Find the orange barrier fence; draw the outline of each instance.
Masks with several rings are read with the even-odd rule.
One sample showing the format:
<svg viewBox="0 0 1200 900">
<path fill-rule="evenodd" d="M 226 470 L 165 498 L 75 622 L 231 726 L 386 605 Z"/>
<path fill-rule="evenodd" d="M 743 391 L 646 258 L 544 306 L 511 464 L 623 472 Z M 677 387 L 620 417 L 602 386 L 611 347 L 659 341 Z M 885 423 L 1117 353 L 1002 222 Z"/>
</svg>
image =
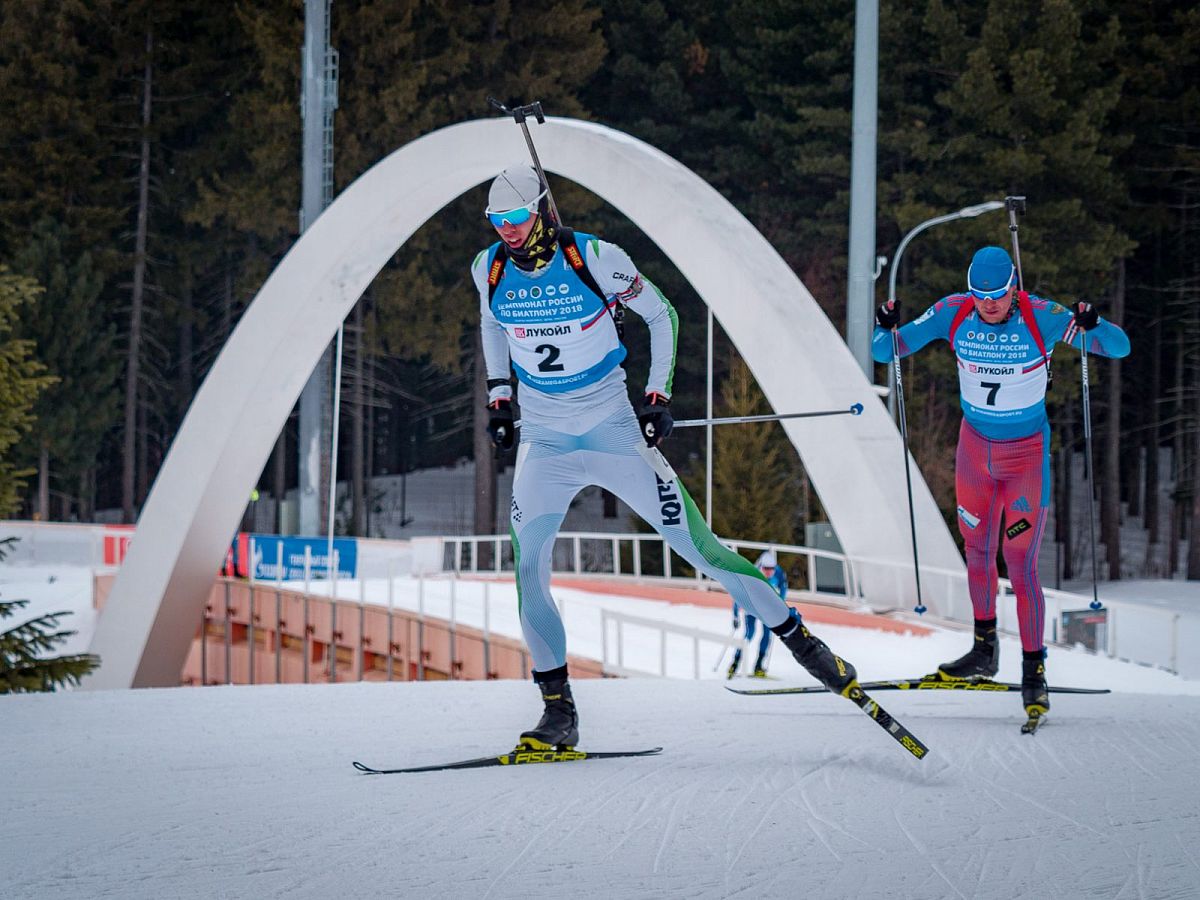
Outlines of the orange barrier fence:
<svg viewBox="0 0 1200 900">
<path fill-rule="evenodd" d="M 521 679 L 529 677 L 529 655 L 522 641 L 418 613 L 342 599 L 337 601 L 275 586 L 222 577 L 214 583 L 180 678 L 183 685 L 346 682 L 360 680 L 375 681 Z M 601 662 L 573 656 L 568 659 L 573 678 L 603 677 Z M 95 606 L 102 608 L 116 576 L 96 575 L 94 583 Z"/>
</svg>

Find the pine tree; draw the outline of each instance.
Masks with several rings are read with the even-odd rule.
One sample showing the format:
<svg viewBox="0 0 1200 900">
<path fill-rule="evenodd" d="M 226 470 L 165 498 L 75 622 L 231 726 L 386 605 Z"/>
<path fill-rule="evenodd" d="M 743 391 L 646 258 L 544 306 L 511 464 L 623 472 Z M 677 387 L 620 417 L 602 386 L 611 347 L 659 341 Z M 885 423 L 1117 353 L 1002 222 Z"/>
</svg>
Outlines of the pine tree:
<svg viewBox="0 0 1200 900">
<path fill-rule="evenodd" d="M 41 394 L 35 408 L 36 421 L 25 441 L 27 458 L 53 470 L 56 477 L 72 490 L 97 457 L 105 433 L 118 422 L 117 378 L 120 364 L 115 349 L 115 326 L 106 322 L 100 298 L 104 282 L 87 251 L 72 259 L 70 247 L 75 246 L 66 228 L 46 216 L 31 228 L 28 243 L 13 260 L 15 270 L 34 279 L 43 287 L 21 316 L 20 335 L 35 344 L 35 357 L 58 381 Z M 49 473 L 43 470 L 41 480 L 48 483 Z M 41 508 L 42 517 L 49 517 L 49 510 Z"/>
<path fill-rule="evenodd" d="M 54 377 L 45 374 L 45 368 L 34 356 L 35 347 L 32 341 L 12 337 L 18 317 L 26 308 L 35 302 L 41 290 L 31 278 L 12 274 L 6 266 L 0 265 L 0 517 L 11 515 L 18 506 L 18 494 L 31 470 L 18 467 L 12 457 L 13 447 L 34 425 L 33 408 L 40 394 L 54 383 Z"/>
<path fill-rule="evenodd" d="M 24 244 L 29 225 L 46 214 L 68 226 L 81 248 L 99 248 L 104 257 L 95 261 L 102 272 L 111 273 L 115 260 L 109 253 L 111 240 L 121 221 L 116 199 L 121 187 L 115 178 L 112 128 L 113 108 L 108 93 L 112 54 L 104 44 L 104 22 L 112 13 L 110 1 L 46 3 L 36 0 L 8 0 L 0 6 L 0 96 L 4 97 L 5 115 L 0 118 L 0 146 L 6 149 L 0 169 L 0 258 L 7 259 Z"/>
<path fill-rule="evenodd" d="M 749 540 L 793 544 L 802 518 L 799 461 L 778 423 L 750 423 L 715 428 L 714 439 L 712 526 L 715 533 Z M 740 416 L 766 414 L 769 408 L 748 367 L 739 357 L 733 356 L 729 361 L 728 375 L 722 383 L 718 416 Z M 702 464 L 693 467 L 688 482 L 694 486 L 698 502 L 703 506 L 704 469 Z"/>
</svg>

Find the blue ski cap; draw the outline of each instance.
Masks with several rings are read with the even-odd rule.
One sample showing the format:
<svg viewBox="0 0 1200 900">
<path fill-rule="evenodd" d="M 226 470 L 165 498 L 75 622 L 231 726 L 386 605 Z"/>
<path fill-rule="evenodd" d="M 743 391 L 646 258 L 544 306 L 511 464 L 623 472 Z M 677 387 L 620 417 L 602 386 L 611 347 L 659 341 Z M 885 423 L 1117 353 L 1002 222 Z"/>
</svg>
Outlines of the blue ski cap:
<svg viewBox="0 0 1200 900">
<path fill-rule="evenodd" d="M 1013 284 L 1017 272 L 1007 251 L 999 246 L 988 246 L 976 251 L 968 271 L 968 290 L 978 299 L 995 299 L 1003 296 Z"/>
</svg>

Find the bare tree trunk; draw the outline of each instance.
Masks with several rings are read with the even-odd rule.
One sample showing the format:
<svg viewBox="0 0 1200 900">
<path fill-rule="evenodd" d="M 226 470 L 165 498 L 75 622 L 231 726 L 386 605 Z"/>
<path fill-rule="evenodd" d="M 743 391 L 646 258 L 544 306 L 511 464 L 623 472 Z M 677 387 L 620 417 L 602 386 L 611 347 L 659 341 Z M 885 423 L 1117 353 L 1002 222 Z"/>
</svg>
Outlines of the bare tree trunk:
<svg viewBox="0 0 1200 900">
<path fill-rule="evenodd" d="M 1159 454 L 1161 411 L 1159 406 L 1161 390 L 1163 345 L 1161 311 L 1156 311 L 1153 329 L 1150 383 L 1148 393 L 1150 399 L 1150 420 L 1146 441 L 1144 519 L 1148 532 L 1148 541 L 1152 548 L 1160 540 L 1159 517 Z"/>
<path fill-rule="evenodd" d="M 1200 391 L 1196 391 L 1196 421 L 1191 434 L 1192 441 L 1191 468 L 1192 473 L 1190 494 L 1188 507 L 1185 512 L 1187 516 L 1188 542 L 1187 569 L 1187 580 L 1200 580 L 1200 476 Z"/>
<path fill-rule="evenodd" d="M 1193 390 L 1196 405 L 1190 438 L 1190 455 L 1189 464 L 1190 477 L 1186 480 L 1189 487 L 1185 505 L 1182 511 L 1187 532 L 1187 566 L 1186 579 L 1191 580 L 1200 580 L 1200 524 L 1200 390 Z M 1197 327 L 1195 310 L 1193 310 L 1193 330 Z"/>
<path fill-rule="evenodd" d="M 148 414 L 146 414 L 146 403 L 140 399 L 138 403 L 137 478 L 134 482 L 136 489 L 133 494 L 139 509 L 141 508 L 146 496 L 146 478 L 150 471 L 149 463 L 146 459 L 146 433 L 149 429 Z"/>
<path fill-rule="evenodd" d="M 135 253 L 131 302 L 128 355 L 125 392 L 122 497 L 123 520 L 129 524 L 135 520 L 135 493 L 136 435 L 139 406 L 138 386 L 148 223 L 150 152 L 150 128 L 152 105 L 152 68 L 153 36 L 151 28 L 147 28 L 142 107 L 142 134 L 138 186 L 138 203 L 136 219 Z"/>
<path fill-rule="evenodd" d="M 487 431 L 487 378 L 480 333 L 475 334 L 474 392 L 473 411 L 474 415 L 473 440 L 475 466 L 474 521 L 475 534 L 496 534 L 496 469 L 493 457 L 493 446 Z"/>
<path fill-rule="evenodd" d="M 89 486 L 89 477 L 90 469 L 86 469 L 80 473 L 78 486 L 79 496 L 79 500 L 78 509 L 80 522 L 87 522 L 91 521 L 91 508 Z"/>
<path fill-rule="evenodd" d="M 36 518 L 41 521 L 50 521 L 49 459 L 49 449 L 44 445 L 39 449 L 38 482 Z"/>
<path fill-rule="evenodd" d="M 1179 568 L 1179 543 L 1184 529 L 1182 497 L 1188 472 L 1185 448 L 1185 408 L 1183 396 L 1184 376 L 1184 336 L 1182 330 L 1176 330 L 1176 352 L 1174 430 L 1172 445 L 1173 467 L 1174 473 L 1168 547 L 1168 578 L 1173 577 Z"/>
<path fill-rule="evenodd" d="M 351 480 L 352 503 L 351 508 L 351 533 L 356 536 L 365 536 L 364 476 L 364 415 L 365 411 L 363 341 L 363 301 L 361 297 L 354 310 L 354 326 L 355 340 L 352 413 Z"/>
<path fill-rule="evenodd" d="M 181 312 L 178 337 L 179 345 L 179 376 L 177 417 L 181 422 L 190 404 L 194 390 L 194 336 L 193 313 L 193 281 L 189 270 L 181 294 Z"/>
<path fill-rule="evenodd" d="M 1120 486 L 1121 464 L 1120 442 L 1121 420 L 1121 364 L 1119 360 L 1108 360 L 1106 371 L 1108 377 L 1107 404 L 1108 408 L 1105 457 L 1104 462 L 1105 472 L 1101 490 L 1101 516 L 1102 538 L 1107 550 L 1109 580 L 1121 580 L 1121 554 L 1120 530 L 1121 520 L 1121 495 Z M 1125 293 L 1125 260 L 1119 261 L 1110 319 L 1117 325 L 1121 325 L 1124 317 Z"/>
</svg>

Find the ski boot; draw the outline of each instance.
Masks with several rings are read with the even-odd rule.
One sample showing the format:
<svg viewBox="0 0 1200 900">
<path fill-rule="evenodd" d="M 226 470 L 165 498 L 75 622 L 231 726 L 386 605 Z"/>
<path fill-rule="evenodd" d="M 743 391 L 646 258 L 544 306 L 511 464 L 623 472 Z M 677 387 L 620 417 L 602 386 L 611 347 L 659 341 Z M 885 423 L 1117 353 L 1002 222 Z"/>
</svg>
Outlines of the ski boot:
<svg viewBox="0 0 1200 900">
<path fill-rule="evenodd" d="M 733 660 L 727 671 L 727 680 L 734 678 L 739 667 L 742 656 L 742 649 L 739 647 L 735 652 Z"/>
<path fill-rule="evenodd" d="M 937 679 L 944 681 L 977 681 L 994 677 L 998 673 L 999 661 L 999 645 L 996 633 L 996 620 L 975 620 L 974 645 L 968 653 L 950 663 L 941 665 L 936 674 Z"/>
<path fill-rule="evenodd" d="M 573 748 L 579 741 L 578 717 L 568 680 L 566 666 L 547 672 L 534 672 L 534 679 L 541 691 L 545 707 L 543 715 L 535 728 L 521 734 L 517 749 L 544 750 Z"/>
<path fill-rule="evenodd" d="M 793 612 L 789 619 L 772 629 L 801 665 L 830 691 L 841 696 L 849 696 L 850 689 L 857 684 L 855 667 L 834 654 L 824 642 L 810 633 L 797 614 Z"/>
<path fill-rule="evenodd" d="M 1023 730 L 1027 733 L 1034 730 L 1049 710 L 1050 704 L 1045 676 L 1044 650 L 1039 651 L 1026 651 L 1022 663 L 1022 699 L 1028 720 Z"/>
<path fill-rule="evenodd" d="M 767 678 L 767 673 L 765 667 L 765 660 L 763 655 L 760 655 L 756 661 L 753 672 L 753 677 L 758 678 Z"/>
</svg>

